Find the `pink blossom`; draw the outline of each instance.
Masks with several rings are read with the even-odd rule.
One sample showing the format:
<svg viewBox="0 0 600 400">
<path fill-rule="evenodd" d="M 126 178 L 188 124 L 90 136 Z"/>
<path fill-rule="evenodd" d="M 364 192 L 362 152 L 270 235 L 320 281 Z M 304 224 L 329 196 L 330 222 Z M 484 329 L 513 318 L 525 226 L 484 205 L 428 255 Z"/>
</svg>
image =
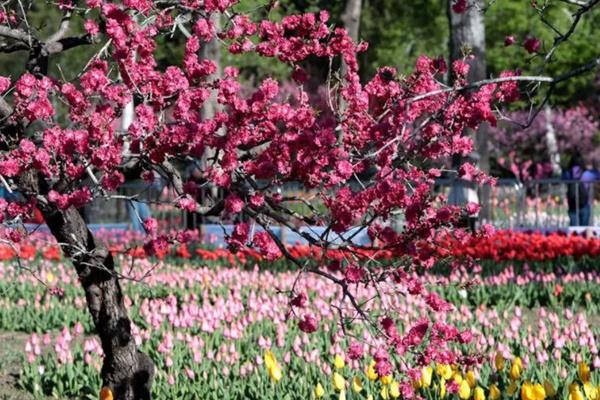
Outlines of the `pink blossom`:
<svg viewBox="0 0 600 400">
<path fill-rule="evenodd" d="M 318 326 L 318 322 L 316 318 L 313 316 L 309 314 L 305 314 L 303 318 L 298 322 L 298 326 L 300 330 L 306 333 L 312 333 L 316 331 Z"/>
<path fill-rule="evenodd" d="M 541 41 L 538 39 L 534 37 L 527 37 L 523 43 L 524 48 L 531 54 L 532 53 L 537 53 L 539 50 L 541 46 Z"/>
</svg>

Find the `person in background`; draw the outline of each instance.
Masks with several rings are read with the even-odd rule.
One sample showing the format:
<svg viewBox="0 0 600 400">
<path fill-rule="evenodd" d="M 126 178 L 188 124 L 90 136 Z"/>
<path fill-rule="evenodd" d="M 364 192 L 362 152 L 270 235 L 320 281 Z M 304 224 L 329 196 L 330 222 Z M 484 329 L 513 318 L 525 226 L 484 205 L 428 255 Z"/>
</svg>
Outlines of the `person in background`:
<svg viewBox="0 0 600 400">
<path fill-rule="evenodd" d="M 567 169 L 562 173 L 562 179 L 569 181 L 567 184 L 567 195 L 568 211 L 570 226 L 589 226 L 591 214 L 591 203 L 593 199 L 593 193 L 592 188 L 593 184 L 597 179 L 596 175 L 586 164 L 580 153 L 576 152 L 571 158 Z"/>
<path fill-rule="evenodd" d="M 463 214 L 459 223 L 459 227 L 464 228 L 468 228 L 471 232 L 475 231 L 476 226 L 479 216 L 479 212 L 472 214 L 467 214 L 465 208 L 469 203 L 473 203 L 479 205 L 479 198 L 476 183 L 457 178 L 457 172 L 453 172 L 448 197 L 448 204 L 463 208 Z M 463 161 L 463 158 L 459 155 L 455 155 L 452 160 L 452 170 L 458 171 Z M 474 152 L 464 158 L 464 161 L 476 166 L 479 160 L 479 155 Z"/>
</svg>

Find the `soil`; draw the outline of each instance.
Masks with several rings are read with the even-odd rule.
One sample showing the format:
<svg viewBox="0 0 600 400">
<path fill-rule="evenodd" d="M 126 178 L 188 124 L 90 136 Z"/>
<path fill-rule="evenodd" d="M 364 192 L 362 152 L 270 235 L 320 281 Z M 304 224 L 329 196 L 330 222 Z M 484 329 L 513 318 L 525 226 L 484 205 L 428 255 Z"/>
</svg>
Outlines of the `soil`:
<svg viewBox="0 0 600 400">
<path fill-rule="evenodd" d="M 24 350 L 25 344 L 29 335 L 21 332 L 0 332 L 0 400 L 33 400 L 34 398 L 31 394 L 17 387 L 18 374 L 20 367 L 24 361 Z"/>
</svg>

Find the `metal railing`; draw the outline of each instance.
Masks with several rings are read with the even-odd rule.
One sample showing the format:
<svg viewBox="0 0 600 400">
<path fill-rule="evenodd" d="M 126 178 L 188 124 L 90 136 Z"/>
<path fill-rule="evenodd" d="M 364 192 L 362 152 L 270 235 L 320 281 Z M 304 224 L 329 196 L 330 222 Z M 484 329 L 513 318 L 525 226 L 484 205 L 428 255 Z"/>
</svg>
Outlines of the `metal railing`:
<svg viewBox="0 0 600 400">
<path fill-rule="evenodd" d="M 481 217 L 481 223 L 489 223 L 498 228 L 512 229 L 516 228 L 533 229 L 563 229 L 569 227 L 569 215 L 567 203 L 567 189 L 571 183 L 579 191 L 581 181 L 554 179 L 541 179 L 522 182 L 512 179 L 499 179 L 494 187 L 489 188 L 488 218 Z M 172 201 L 176 194 L 168 187 L 158 183 L 150 185 L 142 183 L 127 183 L 120 188 L 115 198 L 97 199 L 85 209 L 86 218 L 90 223 L 111 224 L 116 223 L 134 225 L 134 216 L 147 211 L 140 209 L 142 203 L 147 204 L 149 213 L 161 223 L 163 228 L 198 227 L 200 224 L 222 222 L 210 219 L 200 219 L 192 214 L 184 212 L 173 205 Z M 281 187 L 281 196 L 301 199 L 291 203 L 290 207 L 300 214 L 310 214 L 310 208 L 324 207 L 316 193 L 303 190 L 301 186 L 291 184 Z M 584 182 L 589 194 L 590 225 L 600 221 L 600 215 L 595 215 L 600 209 L 595 198 L 597 182 Z M 455 181 L 451 179 L 436 180 L 435 189 L 438 194 L 447 194 Z M 403 215 L 398 213 L 395 226 L 402 225 Z M 482 198 L 482 187 L 478 187 L 480 202 Z"/>
</svg>

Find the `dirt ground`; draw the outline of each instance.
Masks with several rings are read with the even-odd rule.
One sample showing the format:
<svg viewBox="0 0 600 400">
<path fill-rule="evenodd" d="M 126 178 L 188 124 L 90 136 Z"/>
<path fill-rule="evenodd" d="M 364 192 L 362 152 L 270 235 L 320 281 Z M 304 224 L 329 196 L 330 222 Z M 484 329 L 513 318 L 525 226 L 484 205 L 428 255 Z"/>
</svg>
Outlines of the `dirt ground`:
<svg viewBox="0 0 600 400">
<path fill-rule="evenodd" d="M 35 398 L 25 391 L 21 390 L 17 387 L 17 375 L 24 360 L 24 351 L 25 343 L 29 335 L 19 332 L 0 332 L 0 400 L 31 400 Z"/>
</svg>

